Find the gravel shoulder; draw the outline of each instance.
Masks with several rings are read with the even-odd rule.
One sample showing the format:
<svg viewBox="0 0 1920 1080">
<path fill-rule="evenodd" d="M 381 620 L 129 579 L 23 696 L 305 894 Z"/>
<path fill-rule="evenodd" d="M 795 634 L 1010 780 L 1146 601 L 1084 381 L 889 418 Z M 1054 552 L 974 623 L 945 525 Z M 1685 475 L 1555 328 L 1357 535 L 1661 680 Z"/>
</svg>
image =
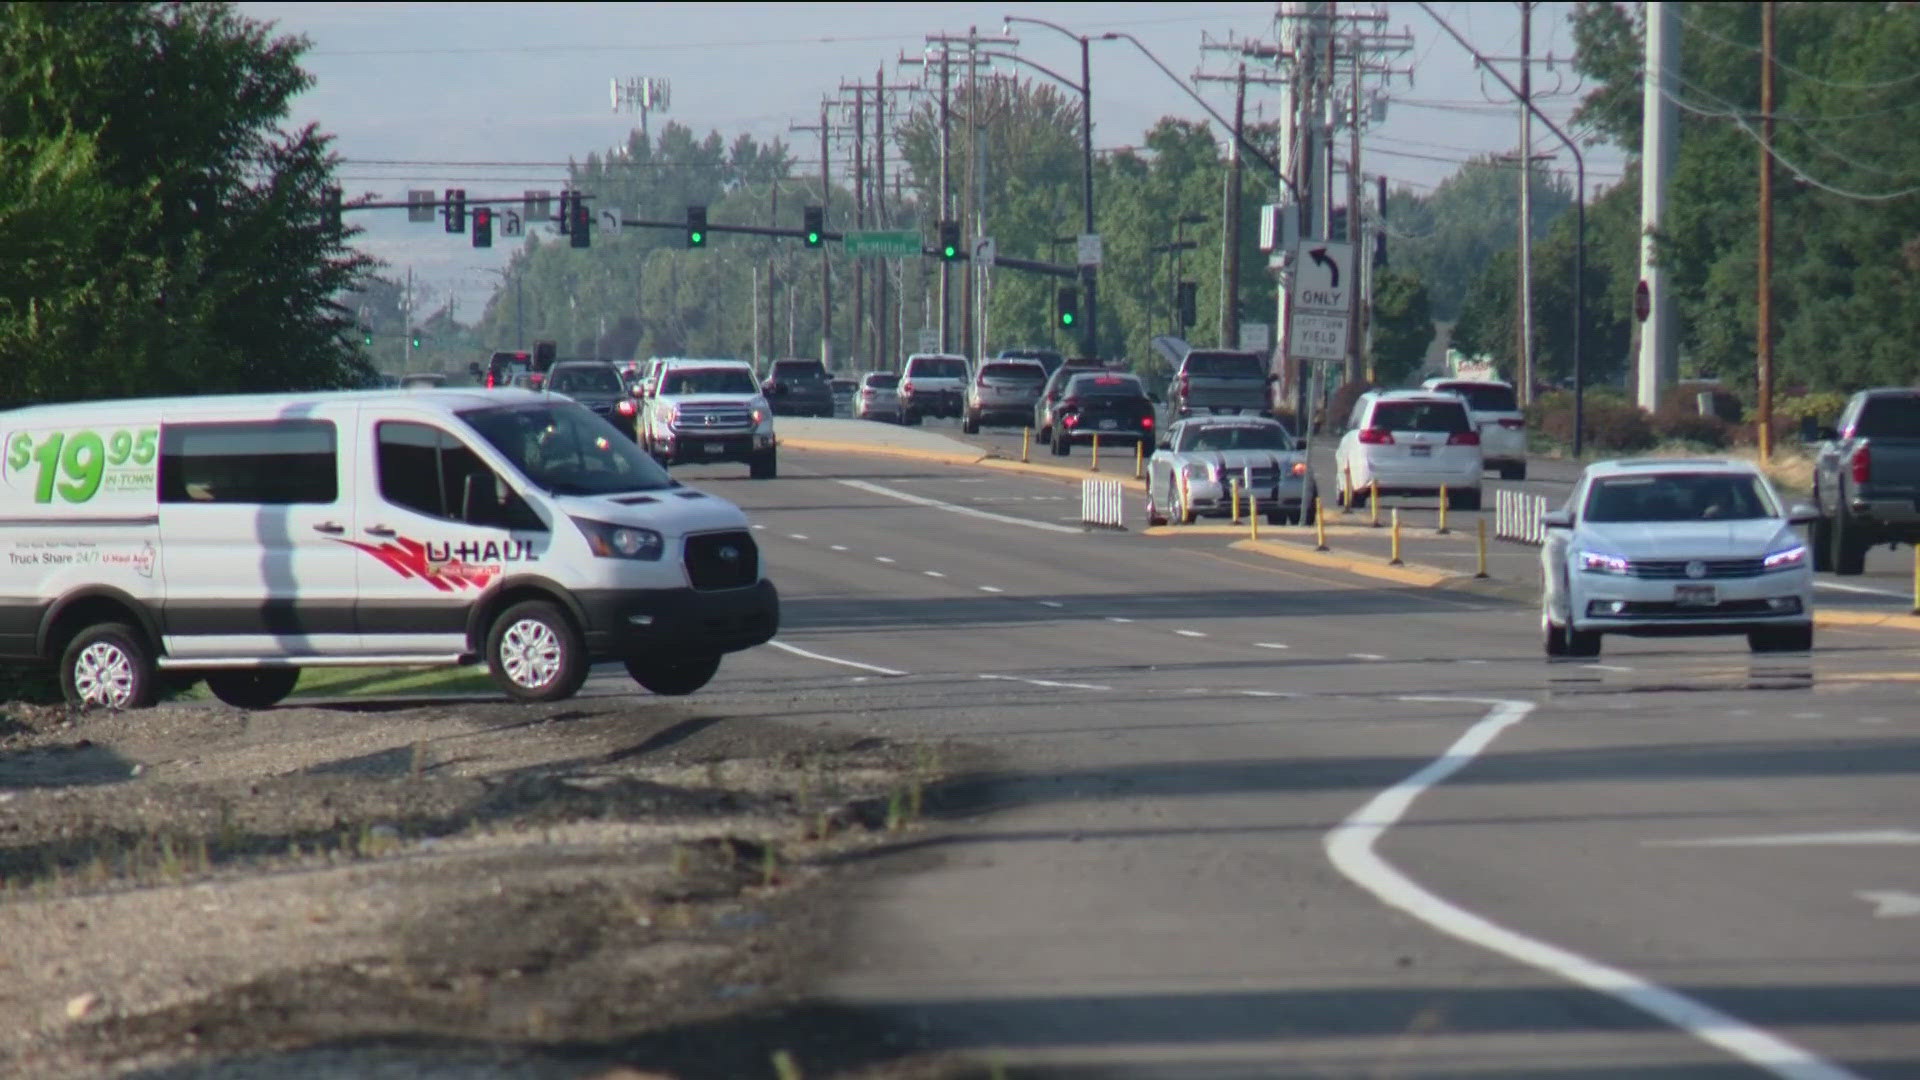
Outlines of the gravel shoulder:
<svg viewBox="0 0 1920 1080">
<path fill-rule="evenodd" d="M 839 893 L 874 861 L 859 856 L 915 832 L 927 789 L 975 757 L 966 747 L 902 744 L 684 702 L 624 696 L 533 706 L 478 700 L 352 703 L 246 712 L 208 703 L 73 717 L 59 709 L 14 705 L 0 710 L 0 1076 L 37 1078 L 772 1076 L 774 1052 L 786 1050 L 805 1075 L 929 1076 L 945 1067 L 893 1052 L 891 1035 L 806 1001 L 808 971 L 831 948 Z"/>
</svg>

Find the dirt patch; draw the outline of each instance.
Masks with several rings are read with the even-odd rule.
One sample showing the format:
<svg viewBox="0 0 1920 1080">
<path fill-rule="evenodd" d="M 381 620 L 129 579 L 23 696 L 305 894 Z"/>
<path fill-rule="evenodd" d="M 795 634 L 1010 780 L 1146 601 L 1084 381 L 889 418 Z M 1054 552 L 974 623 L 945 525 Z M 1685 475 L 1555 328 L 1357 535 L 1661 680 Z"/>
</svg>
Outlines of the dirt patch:
<svg viewBox="0 0 1920 1080">
<path fill-rule="evenodd" d="M 914 830 L 927 786 L 978 759 L 962 747 L 899 744 L 641 697 L 615 697 L 537 706 L 461 701 L 245 711 L 209 705 L 74 717 L 57 708 L 7 707 L 0 722 L 0 1017 L 0 1075 L 11 1077 L 509 1077 L 778 1076 L 774 1054 L 788 1053 L 795 1075 L 933 1076 L 953 1068 L 873 1021 L 805 1002 L 806 975 L 829 944 L 838 894 L 871 861 L 852 857 Z"/>
</svg>

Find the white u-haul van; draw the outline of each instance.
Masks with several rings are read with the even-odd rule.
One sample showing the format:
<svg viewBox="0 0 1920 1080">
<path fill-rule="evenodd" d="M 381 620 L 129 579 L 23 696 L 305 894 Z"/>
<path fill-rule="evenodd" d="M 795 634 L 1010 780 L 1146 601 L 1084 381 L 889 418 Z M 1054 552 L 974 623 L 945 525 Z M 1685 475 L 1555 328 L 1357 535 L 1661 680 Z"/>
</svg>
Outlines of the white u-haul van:
<svg viewBox="0 0 1920 1080">
<path fill-rule="evenodd" d="M 129 400 L 28 407 L 0 415 L 0 661 L 57 663 L 66 698 L 78 706 L 129 708 L 150 705 L 159 686 L 204 678 L 217 698 L 237 706 L 262 709 L 286 697 L 306 666 L 486 664 L 501 689 L 516 699 L 548 702 L 575 694 L 596 660 L 621 660 L 637 683 L 658 694 L 686 694 L 708 683 L 724 654 L 762 644 L 778 630 L 778 598 L 739 508 L 676 482 L 629 438 L 570 400 L 519 390 L 415 390 Z"/>
</svg>

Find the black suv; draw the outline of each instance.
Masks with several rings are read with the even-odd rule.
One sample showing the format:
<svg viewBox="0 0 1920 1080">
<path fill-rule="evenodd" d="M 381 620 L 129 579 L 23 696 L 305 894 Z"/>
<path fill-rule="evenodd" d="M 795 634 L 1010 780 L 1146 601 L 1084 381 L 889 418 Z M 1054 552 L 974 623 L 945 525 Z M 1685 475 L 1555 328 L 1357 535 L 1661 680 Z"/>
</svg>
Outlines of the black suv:
<svg viewBox="0 0 1920 1080">
<path fill-rule="evenodd" d="M 547 372 L 544 387 L 550 392 L 567 396 L 606 420 L 628 437 L 637 439 L 636 422 L 636 407 L 617 368 L 612 363 L 592 361 L 563 361 L 554 364 Z"/>
<path fill-rule="evenodd" d="M 775 415 L 830 417 L 834 415 L 834 402 L 830 377 L 820 360 L 794 358 L 774 360 L 761 387 Z"/>
</svg>

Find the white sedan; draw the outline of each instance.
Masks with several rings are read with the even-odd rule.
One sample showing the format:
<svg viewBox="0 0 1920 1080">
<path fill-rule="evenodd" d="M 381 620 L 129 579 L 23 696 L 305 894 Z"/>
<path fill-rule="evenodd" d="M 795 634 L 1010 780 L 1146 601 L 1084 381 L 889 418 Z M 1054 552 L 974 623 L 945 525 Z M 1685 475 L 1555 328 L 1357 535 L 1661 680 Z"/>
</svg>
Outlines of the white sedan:
<svg viewBox="0 0 1920 1080">
<path fill-rule="evenodd" d="M 1750 463 L 1723 460 L 1643 459 L 1594 463 L 1585 470 L 1564 509 L 1545 515 L 1543 629 L 1547 656 L 1598 656 L 1601 635 L 1684 636 L 1745 633 L 1754 652 L 1803 651 L 1812 648 L 1812 573 L 1807 544 L 1795 527 L 1816 519 L 1810 506 L 1785 507 L 1767 479 Z"/>
</svg>

